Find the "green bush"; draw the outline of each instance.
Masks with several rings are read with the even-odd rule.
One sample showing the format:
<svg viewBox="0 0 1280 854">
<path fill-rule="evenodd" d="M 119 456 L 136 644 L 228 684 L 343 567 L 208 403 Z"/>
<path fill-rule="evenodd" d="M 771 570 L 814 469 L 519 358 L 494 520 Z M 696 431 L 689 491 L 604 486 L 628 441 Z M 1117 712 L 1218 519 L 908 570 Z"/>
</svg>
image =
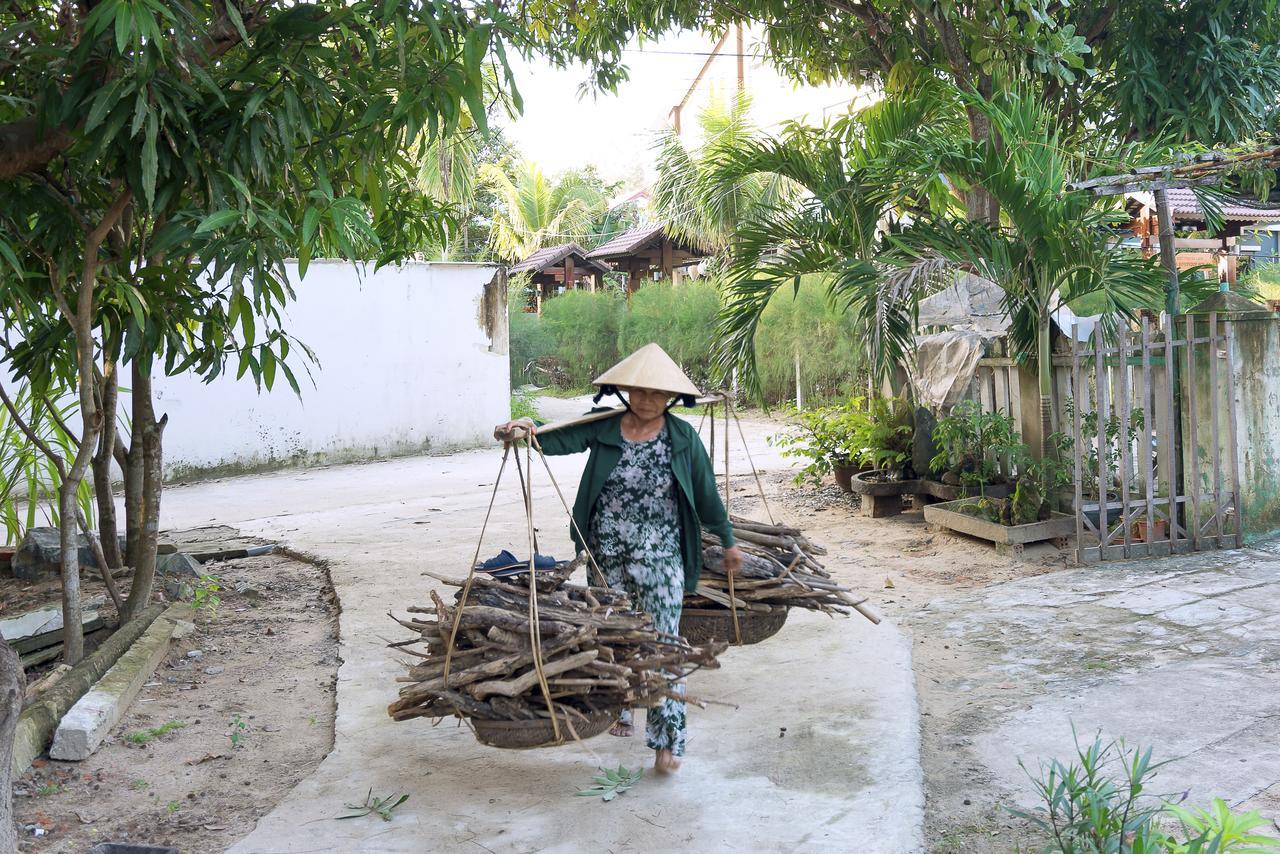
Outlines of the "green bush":
<svg viewBox="0 0 1280 854">
<path fill-rule="evenodd" d="M 825 285 L 819 276 L 806 276 L 798 291 L 783 289 L 774 296 L 763 314 L 756 338 L 757 368 L 765 401 L 770 404 L 795 399 L 796 370 L 795 363 L 797 352 L 800 360 L 800 380 L 806 403 L 831 400 L 866 394 L 866 380 L 852 321 L 828 302 Z"/>
<path fill-rule="evenodd" d="M 619 360 L 619 329 L 624 307 L 623 299 L 614 291 L 569 291 L 543 303 L 541 324 L 554 343 L 553 354 L 560 364 L 568 384 L 573 387 L 588 385 L 594 378 Z"/>
<path fill-rule="evenodd" d="M 536 314 L 526 312 L 517 307 L 509 310 L 509 346 L 512 387 L 519 387 L 526 384 L 544 385 L 549 381 L 535 369 L 536 363 L 553 355 L 556 343 Z"/>
<path fill-rule="evenodd" d="M 629 306 L 617 291 L 572 291 L 545 301 L 541 317 L 520 310 L 527 295 L 513 280 L 510 304 L 510 341 L 512 384 L 517 387 L 527 383 L 578 390 L 623 356 L 648 343 L 656 342 L 684 367 L 693 382 L 705 390 L 719 384 L 711 372 L 721 298 L 716 280 L 688 280 L 674 286 L 664 282 L 649 283 L 633 294 Z M 807 406 L 866 394 L 866 379 L 851 321 L 827 302 L 825 284 L 817 277 L 806 277 L 797 294 L 789 288 L 775 296 L 764 314 L 757 336 L 757 357 L 765 403 L 774 405 L 795 399 L 795 355 L 800 354 L 802 388 Z"/>
<path fill-rule="evenodd" d="M 676 286 L 663 282 L 648 284 L 633 294 L 629 308 L 622 317 L 619 350 L 622 354 L 630 353 L 651 342 L 656 342 L 684 369 L 695 385 L 704 390 L 715 384 L 710 370 L 715 326 L 720 306 L 719 294 L 715 284 L 705 280 L 688 280 Z"/>
</svg>

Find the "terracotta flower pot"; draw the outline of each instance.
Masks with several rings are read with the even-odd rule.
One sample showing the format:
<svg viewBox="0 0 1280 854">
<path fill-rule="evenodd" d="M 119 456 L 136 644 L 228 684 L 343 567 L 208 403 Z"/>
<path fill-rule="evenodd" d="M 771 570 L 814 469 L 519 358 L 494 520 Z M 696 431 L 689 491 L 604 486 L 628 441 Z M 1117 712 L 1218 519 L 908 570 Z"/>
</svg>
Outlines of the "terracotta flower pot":
<svg viewBox="0 0 1280 854">
<path fill-rule="evenodd" d="M 1141 519 L 1134 522 L 1132 528 L 1132 539 L 1141 542 L 1148 542 L 1164 540 L 1168 539 L 1167 519 L 1155 519 L 1150 527 L 1145 519 Z"/>
<path fill-rule="evenodd" d="M 852 493 L 852 477 L 860 471 L 859 467 L 855 465 L 837 465 L 833 467 L 834 477 L 842 492 L 847 493 Z"/>
</svg>

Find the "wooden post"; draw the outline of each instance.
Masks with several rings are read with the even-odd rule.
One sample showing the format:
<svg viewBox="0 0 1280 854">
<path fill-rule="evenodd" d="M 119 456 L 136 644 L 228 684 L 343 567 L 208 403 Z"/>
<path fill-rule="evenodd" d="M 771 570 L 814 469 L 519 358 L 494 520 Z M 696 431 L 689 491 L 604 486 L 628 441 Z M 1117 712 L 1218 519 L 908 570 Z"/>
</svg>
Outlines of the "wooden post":
<svg viewBox="0 0 1280 854">
<path fill-rule="evenodd" d="M 572 254 L 565 257 L 564 268 L 564 282 L 566 291 L 576 289 L 574 278 L 575 269 Z"/>
<path fill-rule="evenodd" d="M 1081 410 L 1085 404 L 1087 393 L 1086 384 L 1083 380 L 1081 368 L 1082 353 L 1078 337 L 1078 322 L 1073 321 L 1072 326 L 1071 353 L 1071 366 L 1074 391 L 1073 404 L 1073 437 L 1072 452 L 1074 468 L 1074 510 L 1076 518 L 1076 549 L 1077 563 L 1084 563 L 1084 544 L 1085 522 L 1083 503 L 1083 460 L 1086 453 L 1082 428 L 1082 415 Z"/>
<path fill-rule="evenodd" d="M 672 246 L 670 239 L 664 234 L 662 237 L 661 244 L 660 266 L 662 278 L 669 281 L 672 276 L 673 267 Z"/>
<path fill-rule="evenodd" d="M 1201 482 L 1198 454 L 1195 356 L 1195 315 L 1188 314 L 1184 316 L 1186 327 L 1185 339 L 1187 370 L 1187 437 L 1189 445 L 1189 459 L 1183 467 L 1190 475 L 1188 489 L 1191 505 L 1187 521 L 1187 526 L 1190 532 L 1193 550 L 1199 551 L 1201 546 L 1201 515 L 1200 506 Z"/>
<path fill-rule="evenodd" d="M 1240 492 L 1238 434 L 1236 410 L 1237 406 L 1234 368 L 1235 350 L 1233 321 L 1225 320 L 1225 343 L 1227 367 L 1226 376 L 1226 383 L 1228 414 L 1228 437 L 1232 466 L 1231 484 L 1235 516 L 1235 526 L 1234 535 L 1236 548 L 1243 547 L 1243 504 Z"/>
<path fill-rule="evenodd" d="M 796 400 L 796 405 L 798 410 L 803 410 L 804 406 L 803 401 L 803 395 L 801 381 L 801 368 L 799 351 L 797 349 L 794 356 L 795 378 Z"/>
<path fill-rule="evenodd" d="M 1123 321 L 1118 332 L 1117 405 L 1120 428 L 1117 439 L 1119 456 L 1120 492 L 1123 532 L 1123 553 L 1125 558 L 1131 557 L 1132 533 L 1130 522 L 1130 505 L 1129 488 L 1132 474 L 1131 457 L 1134 437 L 1131 432 L 1131 406 L 1128 361 L 1128 330 Z"/>
<path fill-rule="evenodd" d="M 1151 346 L 1149 318 L 1144 315 L 1141 319 L 1142 398 L 1139 404 L 1143 411 L 1143 428 L 1139 445 L 1142 456 L 1142 471 L 1144 479 L 1145 512 L 1146 524 L 1146 555 L 1152 555 L 1155 530 L 1155 520 L 1154 497 L 1155 490 L 1152 459 L 1152 439 L 1155 414 L 1155 398 L 1151 382 Z"/>
<path fill-rule="evenodd" d="M 1173 335 L 1176 329 L 1171 320 L 1180 314 L 1180 288 L 1176 257 L 1173 221 L 1168 202 L 1167 191 L 1162 188 L 1153 191 L 1158 223 L 1158 234 L 1161 262 L 1169 278 L 1166 290 L 1166 311 L 1171 321 L 1166 335 Z M 1167 378 L 1173 394 L 1173 434 L 1171 438 L 1175 455 L 1181 457 L 1183 444 L 1181 419 L 1182 397 L 1177 360 L 1166 366 Z M 1170 489 L 1171 495 L 1182 491 L 1183 480 L 1171 478 Z M 1179 471 L 1186 470 L 1180 466 Z"/>
<path fill-rule="evenodd" d="M 1219 338 L 1216 312 L 1210 312 L 1208 320 L 1209 335 L 1206 350 L 1210 384 L 1209 392 L 1210 396 L 1208 409 L 1211 429 L 1211 448 L 1212 482 L 1214 501 L 1215 547 L 1221 548 L 1224 530 L 1222 517 L 1225 503 L 1222 486 L 1219 421 L 1221 401 L 1219 395 Z"/>
</svg>

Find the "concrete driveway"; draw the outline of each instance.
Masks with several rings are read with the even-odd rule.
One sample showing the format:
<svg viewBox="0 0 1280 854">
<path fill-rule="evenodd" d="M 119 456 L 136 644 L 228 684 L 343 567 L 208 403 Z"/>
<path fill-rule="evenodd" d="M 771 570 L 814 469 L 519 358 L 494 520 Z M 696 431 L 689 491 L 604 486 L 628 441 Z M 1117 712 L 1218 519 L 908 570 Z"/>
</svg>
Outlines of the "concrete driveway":
<svg viewBox="0 0 1280 854">
<path fill-rule="evenodd" d="M 342 606 L 335 749 L 234 851 L 240 852 L 469 851 L 473 852 L 702 850 L 912 852 L 922 849 L 923 794 L 918 749 L 918 718 L 908 639 L 893 625 L 799 613 L 768 643 L 727 652 L 721 670 L 697 674 L 690 692 L 726 704 L 691 710 L 691 739 L 686 765 L 674 779 L 646 778 L 613 804 L 574 796 L 600 765 L 650 766 L 643 739 L 602 736 L 578 745 L 528 752 L 481 748 L 464 726 L 420 720 L 394 724 L 386 715 L 402 666 L 386 643 L 406 636 L 386 613 L 429 601 L 426 570 L 463 576 L 472 556 L 502 453 L 492 450 L 222 480 L 172 488 L 165 494 L 165 525 L 180 527 L 216 522 L 272 537 L 327 563 Z M 569 556 L 566 517 L 542 467 L 535 462 L 536 519 L 544 552 Z M 526 536 L 514 473 L 505 478 L 482 555 L 520 546 Z M 372 818 L 337 822 L 345 803 L 363 799 L 370 787 L 375 794 L 409 793 L 391 823 Z M 571 503 L 585 457 L 553 459 L 552 468 Z M 771 425 L 746 425 L 755 461 L 766 467 L 782 464 L 764 440 Z M 736 473 L 749 471 L 740 447 L 730 463 Z M 854 557 L 833 552 L 830 567 Z M 306 709 L 265 711 L 307 715 Z"/>
</svg>

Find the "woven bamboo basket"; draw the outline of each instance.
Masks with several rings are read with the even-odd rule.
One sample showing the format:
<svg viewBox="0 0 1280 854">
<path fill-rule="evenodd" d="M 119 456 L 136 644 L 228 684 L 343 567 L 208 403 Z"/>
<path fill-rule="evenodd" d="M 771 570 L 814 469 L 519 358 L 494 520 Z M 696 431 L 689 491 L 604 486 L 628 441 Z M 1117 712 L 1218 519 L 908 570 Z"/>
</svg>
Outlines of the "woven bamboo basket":
<svg viewBox="0 0 1280 854">
<path fill-rule="evenodd" d="M 556 742 L 552 722 L 548 719 L 509 721 L 471 719 L 477 741 L 492 747 L 508 749 L 532 749 L 574 742 L 576 733 L 577 740 L 585 740 L 605 732 L 618 718 L 620 711 L 614 710 L 588 712 L 586 721 L 580 715 L 559 713 L 561 741 Z M 572 730 L 566 720 L 572 722 Z"/>
<path fill-rule="evenodd" d="M 732 612 L 727 609 L 686 609 L 681 612 L 680 633 L 690 644 L 697 646 L 712 640 L 735 642 Z M 758 643 L 776 634 L 785 623 L 789 612 L 788 608 L 779 607 L 770 612 L 738 611 L 738 620 L 742 645 Z"/>
</svg>

